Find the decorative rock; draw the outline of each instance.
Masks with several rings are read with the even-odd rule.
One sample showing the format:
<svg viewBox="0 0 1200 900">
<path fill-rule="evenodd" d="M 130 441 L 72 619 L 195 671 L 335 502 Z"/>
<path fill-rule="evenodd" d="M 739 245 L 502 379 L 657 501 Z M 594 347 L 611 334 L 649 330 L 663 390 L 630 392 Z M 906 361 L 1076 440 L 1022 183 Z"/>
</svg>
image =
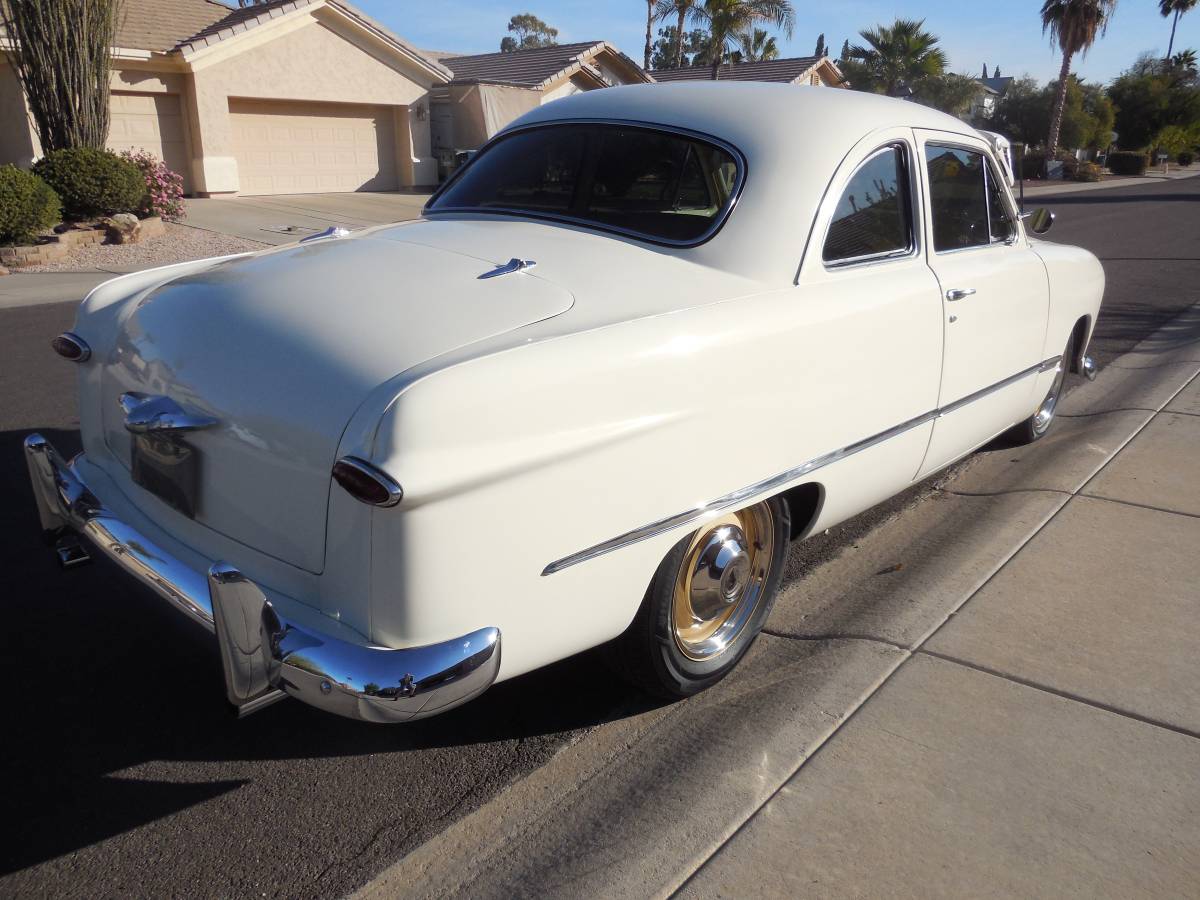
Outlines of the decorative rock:
<svg viewBox="0 0 1200 900">
<path fill-rule="evenodd" d="M 6 276 L 10 274 L 10 270 L 0 265 L 0 277 Z"/>
<path fill-rule="evenodd" d="M 104 225 L 110 243 L 121 244 L 137 243 L 141 237 L 141 224 L 135 215 L 127 213 L 120 213 L 108 218 L 102 219 L 100 223 Z"/>
</svg>

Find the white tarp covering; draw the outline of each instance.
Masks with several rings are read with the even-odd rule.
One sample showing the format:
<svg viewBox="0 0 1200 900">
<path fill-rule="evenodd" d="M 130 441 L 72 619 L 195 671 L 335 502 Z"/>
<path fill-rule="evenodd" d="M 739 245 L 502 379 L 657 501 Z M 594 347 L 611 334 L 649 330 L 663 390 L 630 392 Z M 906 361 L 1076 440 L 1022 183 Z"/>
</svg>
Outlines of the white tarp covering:
<svg viewBox="0 0 1200 900">
<path fill-rule="evenodd" d="M 455 149 L 462 150 L 478 148 L 515 119 L 540 105 L 541 92 L 525 88 L 493 84 L 450 85 L 449 95 L 452 112 Z"/>
</svg>

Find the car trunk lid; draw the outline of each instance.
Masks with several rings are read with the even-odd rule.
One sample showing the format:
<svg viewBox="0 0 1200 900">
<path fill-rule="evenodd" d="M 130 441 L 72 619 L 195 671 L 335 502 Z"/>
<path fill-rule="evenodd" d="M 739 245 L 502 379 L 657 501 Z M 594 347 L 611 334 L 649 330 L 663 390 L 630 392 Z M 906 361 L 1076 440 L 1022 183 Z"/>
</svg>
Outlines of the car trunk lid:
<svg viewBox="0 0 1200 900">
<path fill-rule="evenodd" d="M 170 495 L 170 487 L 145 476 L 147 469 L 196 478 L 194 518 L 198 522 L 259 551 L 315 573 L 323 567 L 330 475 L 343 429 L 372 388 L 416 364 L 468 344 L 557 315 L 571 307 L 571 293 L 526 271 L 485 280 L 478 277 L 503 262 L 446 250 L 367 237 L 315 241 L 259 255 L 231 260 L 156 288 L 130 307 L 103 372 L 103 420 L 106 443 L 118 461 L 129 469 L 136 442 L 124 420 L 141 397 L 166 397 L 185 414 L 217 420 L 211 426 L 174 434 L 168 443 L 192 454 L 192 464 L 158 458 L 171 449 L 152 437 L 137 439 L 140 476 L 133 493 L 145 512 L 160 521 L 185 514 L 154 498 Z"/>
</svg>

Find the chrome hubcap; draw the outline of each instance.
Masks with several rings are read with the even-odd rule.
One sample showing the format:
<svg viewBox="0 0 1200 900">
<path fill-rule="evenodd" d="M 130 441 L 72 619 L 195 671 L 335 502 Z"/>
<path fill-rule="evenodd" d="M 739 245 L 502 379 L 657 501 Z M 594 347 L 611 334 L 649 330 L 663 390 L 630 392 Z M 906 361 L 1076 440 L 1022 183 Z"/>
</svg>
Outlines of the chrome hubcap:
<svg viewBox="0 0 1200 900">
<path fill-rule="evenodd" d="M 740 635 L 761 601 L 770 572 L 774 535 L 773 519 L 766 504 L 759 504 L 748 509 L 725 515 L 694 534 L 677 576 L 673 603 L 673 628 L 676 644 L 686 657 L 700 661 L 712 658 L 724 652 Z"/>
<path fill-rule="evenodd" d="M 1033 427 L 1036 433 L 1040 434 L 1045 432 L 1053 420 L 1057 403 L 1065 380 L 1066 367 L 1064 359 L 1060 361 L 1055 371 L 1055 378 L 1049 391 L 1033 418 Z"/>
<path fill-rule="evenodd" d="M 710 532 L 702 548 L 696 557 L 691 579 L 690 598 L 693 611 L 703 619 L 710 619 L 720 614 L 726 607 L 739 599 L 747 583 L 750 572 L 750 549 L 741 528 L 735 525 L 727 525 Z"/>
</svg>

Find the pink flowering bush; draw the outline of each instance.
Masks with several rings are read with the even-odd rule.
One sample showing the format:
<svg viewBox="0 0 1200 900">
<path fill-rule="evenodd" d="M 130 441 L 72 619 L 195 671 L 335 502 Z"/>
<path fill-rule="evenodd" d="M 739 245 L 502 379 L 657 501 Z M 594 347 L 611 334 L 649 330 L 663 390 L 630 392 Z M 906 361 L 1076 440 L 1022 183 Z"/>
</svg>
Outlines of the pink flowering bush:
<svg viewBox="0 0 1200 900">
<path fill-rule="evenodd" d="M 166 164 L 151 153 L 144 150 L 135 151 L 125 150 L 120 154 L 123 158 L 133 163 L 141 172 L 147 187 L 147 193 L 138 212 L 140 217 L 159 216 L 166 220 L 177 221 L 186 216 L 186 209 L 183 202 L 183 177 L 169 169 Z"/>
</svg>

